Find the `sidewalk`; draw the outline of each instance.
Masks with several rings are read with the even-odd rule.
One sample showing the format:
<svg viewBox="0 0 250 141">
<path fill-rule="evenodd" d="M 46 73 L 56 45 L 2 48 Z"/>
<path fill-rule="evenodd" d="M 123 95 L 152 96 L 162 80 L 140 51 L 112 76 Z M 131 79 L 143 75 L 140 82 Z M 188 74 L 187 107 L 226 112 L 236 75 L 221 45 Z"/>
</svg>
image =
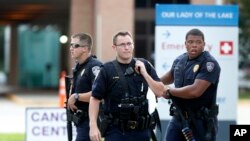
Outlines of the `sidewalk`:
<svg viewBox="0 0 250 141">
<path fill-rule="evenodd" d="M 238 104 L 237 118 L 238 120 L 237 119 L 237 124 L 246 124 L 250 125 L 250 100 L 240 100 L 240 102 Z"/>
<path fill-rule="evenodd" d="M 9 101 L 16 104 L 17 105 L 28 107 L 55 107 L 59 106 L 59 102 L 58 91 L 54 90 L 50 90 L 46 91 L 42 91 L 32 92 L 34 91 L 26 92 L 20 92 L 17 94 L 8 94 L 6 97 Z"/>
<path fill-rule="evenodd" d="M 23 92 L 16 94 L 0 95 L 0 133 L 25 133 L 25 109 L 28 107 L 59 107 L 59 102 L 58 91 L 39 91 L 37 92 Z M 240 101 L 238 105 L 237 118 L 237 124 L 249 124 L 250 126 L 250 100 L 246 100 L 248 101 Z"/>
<path fill-rule="evenodd" d="M 35 92 L 35 95 L 31 92 L 21 92 L 17 94 L 10 94 L 0 95 L 0 133 L 25 133 L 25 111 L 27 107 L 58 107 L 59 105 L 58 91 L 41 91 L 39 92 Z"/>
</svg>

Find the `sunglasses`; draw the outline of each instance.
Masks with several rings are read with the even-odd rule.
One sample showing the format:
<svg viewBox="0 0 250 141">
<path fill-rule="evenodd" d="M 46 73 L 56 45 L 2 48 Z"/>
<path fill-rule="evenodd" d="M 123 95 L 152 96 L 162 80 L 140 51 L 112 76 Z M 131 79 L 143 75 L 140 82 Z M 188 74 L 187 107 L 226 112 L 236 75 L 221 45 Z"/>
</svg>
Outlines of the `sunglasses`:
<svg viewBox="0 0 250 141">
<path fill-rule="evenodd" d="M 72 43 L 71 42 L 70 47 L 75 48 L 83 47 L 87 47 L 89 45 L 81 45 L 76 43 Z"/>
</svg>

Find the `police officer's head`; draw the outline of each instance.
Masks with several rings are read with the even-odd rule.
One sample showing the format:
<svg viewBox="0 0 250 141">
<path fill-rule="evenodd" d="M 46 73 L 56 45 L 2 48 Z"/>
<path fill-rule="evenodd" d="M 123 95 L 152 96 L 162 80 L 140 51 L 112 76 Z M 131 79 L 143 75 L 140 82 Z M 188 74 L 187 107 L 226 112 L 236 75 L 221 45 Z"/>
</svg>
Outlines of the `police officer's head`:
<svg viewBox="0 0 250 141">
<path fill-rule="evenodd" d="M 125 32 L 120 32 L 116 33 L 113 37 L 113 46 L 112 44 L 113 49 L 117 52 L 117 60 L 122 63 L 130 63 L 131 60 L 133 55 L 134 45 L 133 41 L 132 36 L 128 31 L 123 31 Z"/>
<path fill-rule="evenodd" d="M 186 33 L 186 41 L 189 35 L 192 35 L 201 36 L 203 41 L 205 41 L 204 35 L 202 31 L 198 29 L 192 29 Z"/>
<path fill-rule="evenodd" d="M 86 47 L 90 49 L 88 50 L 91 50 L 93 42 L 92 39 L 91 35 L 90 35 L 86 33 L 77 33 L 73 35 L 72 34 L 71 39 L 77 39 L 77 43 L 73 43 L 72 42 L 71 47 L 75 48 L 82 47 Z"/>
<path fill-rule="evenodd" d="M 130 36 L 131 39 L 132 37 L 132 35 L 127 31 L 121 31 L 119 32 L 113 36 L 113 44 L 116 45 L 117 44 L 117 40 L 118 36 Z"/>
<path fill-rule="evenodd" d="M 78 33 L 76 34 L 75 34 L 71 36 L 70 51 L 72 58 L 81 62 L 82 62 L 88 57 L 91 52 L 92 44 L 92 38 L 89 34 L 85 33 Z"/>
<path fill-rule="evenodd" d="M 186 37 L 185 45 L 187 50 L 188 56 L 189 54 L 189 59 L 193 59 L 199 56 L 204 50 L 205 45 L 204 36 L 203 32 L 198 29 L 191 29 L 191 30 L 187 32 Z"/>
</svg>

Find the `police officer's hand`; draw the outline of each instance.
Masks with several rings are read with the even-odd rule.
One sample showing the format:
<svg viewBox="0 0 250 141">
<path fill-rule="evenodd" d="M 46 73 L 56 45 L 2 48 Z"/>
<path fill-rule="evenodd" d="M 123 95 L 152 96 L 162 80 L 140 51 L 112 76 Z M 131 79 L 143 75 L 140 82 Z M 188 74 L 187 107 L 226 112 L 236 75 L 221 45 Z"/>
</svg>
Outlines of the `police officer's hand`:
<svg viewBox="0 0 250 141">
<path fill-rule="evenodd" d="M 90 126 L 89 136 L 90 136 L 91 141 L 101 141 L 101 134 L 97 126 L 91 125 L 93 126 Z"/>
<path fill-rule="evenodd" d="M 72 111 L 76 111 L 77 109 L 77 107 L 75 105 L 75 97 L 74 99 L 75 94 L 73 94 L 69 97 L 68 104 L 68 108 L 72 110 Z"/>
<path fill-rule="evenodd" d="M 143 75 L 147 73 L 145 66 L 143 62 L 139 60 L 137 60 L 135 64 L 135 71 L 139 74 Z"/>
<path fill-rule="evenodd" d="M 168 86 L 166 86 L 164 92 L 162 96 L 166 99 L 169 99 L 171 96 L 170 87 Z"/>
</svg>

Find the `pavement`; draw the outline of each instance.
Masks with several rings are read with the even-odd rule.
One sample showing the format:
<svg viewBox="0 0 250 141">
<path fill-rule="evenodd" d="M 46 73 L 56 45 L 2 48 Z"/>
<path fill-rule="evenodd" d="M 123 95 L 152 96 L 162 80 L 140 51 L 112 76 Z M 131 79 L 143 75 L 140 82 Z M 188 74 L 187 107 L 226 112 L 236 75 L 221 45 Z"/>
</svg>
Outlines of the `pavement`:
<svg viewBox="0 0 250 141">
<path fill-rule="evenodd" d="M 243 124 L 250 125 L 250 100 L 240 100 L 238 104 L 237 113 L 237 124 Z"/>
<path fill-rule="evenodd" d="M 14 93 L 2 94 L 0 96 L 0 133 L 25 133 L 25 111 L 27 107 L 59 107 L 59 102 L 58 91 L 54 90 L 50 90 L 48 91 L 26 91 L 20 92 L 13 94 Z"/>
<path fill-rule="evenodd" d="M 58 91 L 56 90 L 48 90 L 46 91 L 25 91 L 16 93 L 2 94 L 0 96 L 0 133 L 25 133 L 25 111 L 27 107 L 59 107 L 59 102 Z M 249 124 L 250 126 L 250 111 L 249 113 L 250 105 L 250 100 L 245 100 L 247 101 L 242 100 L 238 104 L 237 124 Z"/>
</svg>

